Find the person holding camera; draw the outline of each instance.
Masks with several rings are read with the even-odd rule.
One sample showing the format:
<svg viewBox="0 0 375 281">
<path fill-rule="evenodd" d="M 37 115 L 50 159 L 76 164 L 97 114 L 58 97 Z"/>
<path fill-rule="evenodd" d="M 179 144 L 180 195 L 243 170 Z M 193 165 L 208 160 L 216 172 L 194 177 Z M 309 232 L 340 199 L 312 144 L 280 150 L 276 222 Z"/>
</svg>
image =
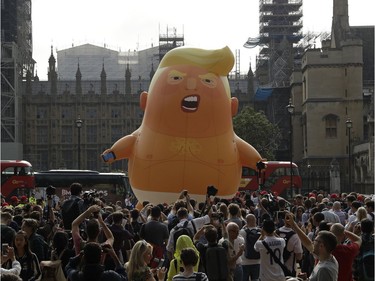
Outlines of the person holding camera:
<svg viewBox="0 0 375 281">
<path fill-rule="evenodd" d="M 301 241 L 298 236 L 293 230 L 290 225 L 290 221 L 284 220 L 284 226 L 280 227 L 276 230 L 276 234 L 280 237 L 285 239 L 286 244 L 283 252 L 282 252 L 285 265 L 295 278 L 296 275 L 296 263 L 302 259 L 303 255 L 303 250 L 302 246 Z M 294 217 L 294 213 L 289 213 L 289 215 Z M 285 210 L 283 216 L 285 220 Z"/>
<path fill-rule="evenodd" d="M 7 274 L 14 274 L 18 276 L 20 275 L 21 271 L 21 266 L 19 261 L 17 261 L 15 256 L 14 249 L 13 247 L 9 247 L 7 244 L 3 244 L 2 251 L 0 263 L 2 266 L 5 262 L 6 263 L 9 261 L 11 263 L 11 267 L 8 269 L 1 267 L 0 270 L 0 275 Z"/>
<path fill-rule="evenodd" d="M 100 206 L 96 205 L 92 205 L 85 211 L 74 220 L 72 224 L 72 236 L 75 250 L 78 255 L 81 250 L 81 245 L 90 242 L 98 242 L 99 235 L 102 230 L 106 238 L 105 244 L 113 245 L 114 241 L 114 237 L 111 231 L 105 223 L 101 215 L 100 210 Z M 79 226 L 87 219 L 89 219 L 86 224 L 87 241 L 84 241 L 80 233 L 80 229 Z"/>
<path fill-rule="evenodd" d="M 124 268 L 121 264 L 116 254 L 111 245 L 107 244 L 101 245 L 95 242 L 88 242 L 80 253 L 76 256 L 70 259 L 66 267 L 67 276 L 69 281 L 127 281 L 126 273 Z M 109 254 L 114 261 L 116 266 L 115 270 L 105 270 L 103 265 L 101 263 L 103 253 Z M 81 263 L 84 263 L 82 268 L 80 271 L 78 268 Z"/>
<path fill-rule="evenodd" d="M 171 229 L 168 241 L 166 248 L 169 260 L 170 259 L 171 260 L 175 251 L 175 244 L 178 237 L 175 237 L 175 233 L 181 228 L 186 228 L 191 235 L 190 234 L 192 240 L 197 230 L 198 230 L 203 227 L 203 225 L 207 224 L 211 222 L 211 216 L 212 210 L 211 210 L 205 215 L 201 217 L 195 218 L 191 220 L 190 221 L 188 215 L 188 211 L 186 208 L 182 207 L 177 211 L 177 216 L 179 220 L 179 222 L 175 227 Z"/>
</svg>

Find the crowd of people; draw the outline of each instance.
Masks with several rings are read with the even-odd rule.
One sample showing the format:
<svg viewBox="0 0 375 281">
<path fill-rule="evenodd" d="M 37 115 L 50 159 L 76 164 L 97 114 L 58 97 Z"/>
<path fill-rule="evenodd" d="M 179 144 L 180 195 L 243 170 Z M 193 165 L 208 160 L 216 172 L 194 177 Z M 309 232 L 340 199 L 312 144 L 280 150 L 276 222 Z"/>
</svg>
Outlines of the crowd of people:
<svg viewBox="0 0 375 281">
<path fill-rule="evenodd" d="M 116 281 L 166 281 L 194 280 L 229 281 L 264 281 L 285 280 L 289 277 L 298 277 L 303 280 L 346 281 L 374 280 L 374 225 L 374 197 L 355 193 L 329 194 L 322 191 L 314 191 L 304 195 L 298 194 L 289 201 L 265 191 L 252 193 L 238 192 L 231 200 L 208 195 L 206 202 L 196 202 L 186 189 L 182 191 L 174 203 L 131 202 L 131 196 L 127 196 L 124 202 L 107 203 L 104 197 L 86 196 L 80 183 L 75 183 L 70 186 L 71 196 L 59 204 L 55 194 L 49 194 L 46 200 L 30 200 L 24 195 L 20 201 L 16 196 L 8 203 L 3 200 L 1 208 L 1 279 L 5 281 L 32 281 L 36 280 L 75 281 L 89 280 Z"/>
</svg>

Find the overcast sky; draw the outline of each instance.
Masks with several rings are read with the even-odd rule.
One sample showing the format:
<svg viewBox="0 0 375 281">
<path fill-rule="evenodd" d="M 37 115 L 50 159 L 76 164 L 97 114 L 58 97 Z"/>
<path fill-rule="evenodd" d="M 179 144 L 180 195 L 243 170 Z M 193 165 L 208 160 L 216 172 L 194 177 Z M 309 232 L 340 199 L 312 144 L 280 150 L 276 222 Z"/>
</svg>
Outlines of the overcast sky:
<svg viewBox="0 0 375 281">
<path fill-rule="evenodd" d="M 250 60 L 254 70 L 257 49 L 247 49 L 243 47 L 248 37 L 257 37 L 259 32 L 259 0 L 178 0 L 105 0 L 32 0 L 33 52 L 33 58 L 37 62 L 36 69 L 40 80 L 47 80 L 48 59 L 50 55 L 52 46 L 56 58 L 56 51 L 88 43 L 99 46 L 106 45 L 109 49 L 125 51 L 130 50 L 141 50 L 158 45 L 159 32 L 166 34 L 168 28 L 176 28 L 178 34 L 184 34 L 185 45 L 194 47 L 214 49 L 229 46 L 233 52 L 240 49 L 240 69 L 244 72 L 248 71 Z M 333 0 L 304 0 L 303 7 L 303 31 L 330 31 L 331 25 Z M 375 24 L 374 14 L 375 0 L 349 0 L 349 22 L 351 26 Z"/>
</svg>

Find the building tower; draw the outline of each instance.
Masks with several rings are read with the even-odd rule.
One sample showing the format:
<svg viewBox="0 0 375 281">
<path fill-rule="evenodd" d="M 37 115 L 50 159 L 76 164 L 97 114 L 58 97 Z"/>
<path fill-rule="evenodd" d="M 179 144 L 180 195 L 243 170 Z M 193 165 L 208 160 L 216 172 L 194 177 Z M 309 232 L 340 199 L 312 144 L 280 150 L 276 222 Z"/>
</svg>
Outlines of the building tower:
<svg viewBox="0 0 375 281">
<path fill-rule="evenodd" d="M 51 94 L 57 94 L 57 79 L 56 64 L 56 60 L 53 54 L 53 46 L 51 46 L 51 54 L 48 62 L 49 62 L 48 80 L 51 84 Z"/>
<path fill-rule="evenodd" d="M 249 38 L 244 46 L 250 48 L 259 45 L 261 48 L 256 64 L 256 75 L 259 81 L 260 86 L 265 86 L 274 88 L 279 87 L 289 87 L 289 79 L 292 72 L 296 49 L 294 45 L 298 43 L 302 37 L 302 0 L 259 0 L 259 7 L 260 11 L 259 20 L 260 24 L 259 31 L 259 38 Z"/>
<path fill-rule="evenodd" d="M 18 1 L 10 0 L 3 0 L 1 3 L 1 40 L 2 46 L 1 59 L 1 144 L 2 159 L 23 159 L 22 142 L 22 126 L 21 122 L 22 114 L 20 99 L 21 99 L 21 86 L 22 80 L 25 80 L 27 72 L 30 71 L 32 77 L 34 73 L 34 61 L 32 58 L 32 32 L 31 9 L 31 0 L 22 0 Z"/>
</svg>

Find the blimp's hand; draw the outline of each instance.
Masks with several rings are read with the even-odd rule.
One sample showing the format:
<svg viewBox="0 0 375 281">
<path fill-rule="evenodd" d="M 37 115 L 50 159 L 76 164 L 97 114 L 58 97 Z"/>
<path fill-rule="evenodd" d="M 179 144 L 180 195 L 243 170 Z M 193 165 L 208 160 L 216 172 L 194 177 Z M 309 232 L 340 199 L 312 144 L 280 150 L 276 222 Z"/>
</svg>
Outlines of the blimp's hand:
<svg viewBox="0 0 375 281">
<path fill-rule="evenodd" d="M 111 163 L 114 161 L 115 161 L 116 157 L 114 153 L 114 152 L 109 149 L 108 149 L 104 151 L 101 156 L 104 162 Z"/>
</svg>

